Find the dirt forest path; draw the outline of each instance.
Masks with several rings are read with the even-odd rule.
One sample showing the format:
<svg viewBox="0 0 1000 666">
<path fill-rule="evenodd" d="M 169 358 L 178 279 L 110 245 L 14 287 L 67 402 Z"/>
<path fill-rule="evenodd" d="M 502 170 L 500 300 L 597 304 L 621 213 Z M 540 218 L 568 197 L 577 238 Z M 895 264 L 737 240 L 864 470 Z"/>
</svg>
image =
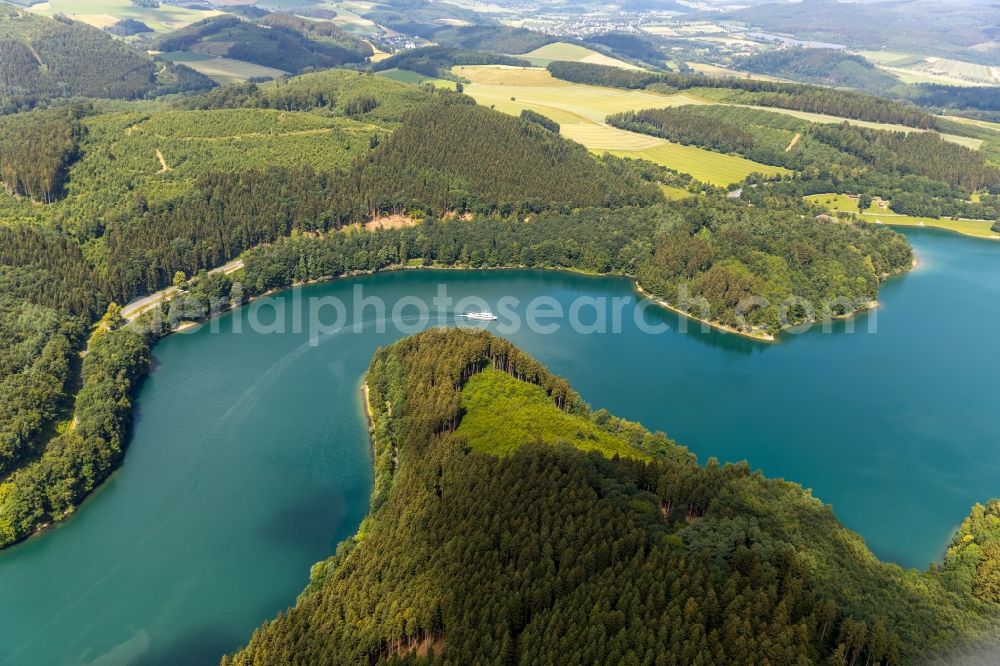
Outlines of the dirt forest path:
<svg viewBox="0 0 1000 666">
<path fill-rule="evenodd" d="M 160 149 L 155 149 L 155 153 L 157 158 L 161 165 L 161 169 L 159 173 L 163 173 L 168 172 L 172 170 L 167 163 Z"/>
<path fill-rule="evenodd" d="M 799 141 L 801 137 L 801 133 L 796 133 L 785 150 L 786 153 L 789 153 Z"/>
</svg>

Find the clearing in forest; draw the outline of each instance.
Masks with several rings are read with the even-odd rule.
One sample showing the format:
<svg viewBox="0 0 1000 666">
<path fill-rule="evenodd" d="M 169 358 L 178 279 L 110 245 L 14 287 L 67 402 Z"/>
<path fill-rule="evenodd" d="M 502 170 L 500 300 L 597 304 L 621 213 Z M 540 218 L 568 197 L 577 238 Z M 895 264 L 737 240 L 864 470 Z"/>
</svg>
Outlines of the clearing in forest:
<svg viewBox="0 0 1000 666">
<path fill-rule="evenodd" d="M 990 230 L 993 222 L 988 220 L 980 220 L 920 217 L 896 214 L 887 208 L 882 208 L 874 203 L 863 213 L 859 213 L 857 206 L 857 199 L 844 194 L 818 194 L 804 197 L 807 201 L 820 205 L 834 212 L 848 212 L 858 215 L 859 219 L 870 223 L 906 227 L 933 227 L 975 237 L 996 240 L 1000 240 L 1000 234 Z"/>
</svg>

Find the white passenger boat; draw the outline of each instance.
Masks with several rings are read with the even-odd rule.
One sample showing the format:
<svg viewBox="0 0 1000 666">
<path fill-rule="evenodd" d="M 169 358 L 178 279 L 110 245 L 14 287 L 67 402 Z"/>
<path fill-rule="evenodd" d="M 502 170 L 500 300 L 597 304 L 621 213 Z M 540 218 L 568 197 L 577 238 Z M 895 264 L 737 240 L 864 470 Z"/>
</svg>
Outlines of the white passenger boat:
<svg viewBox="0 0 1000 666">
<path fill-rule="evenodd" d="M 492 313 L 487 311 L 482 312 L 478 312 L 466 313 L 463 316 L 470 319 L 484 321 L 493 321 L 498 319 L 498 317 Z"/>
</svg>

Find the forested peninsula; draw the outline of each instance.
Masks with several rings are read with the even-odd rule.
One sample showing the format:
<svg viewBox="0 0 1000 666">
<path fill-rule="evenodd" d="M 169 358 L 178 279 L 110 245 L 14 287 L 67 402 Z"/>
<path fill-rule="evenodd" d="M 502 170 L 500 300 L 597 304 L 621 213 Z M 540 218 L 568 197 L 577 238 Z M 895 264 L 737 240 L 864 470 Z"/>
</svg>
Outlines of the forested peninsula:
<svg viewBox="0 0 1000 666">
<path fill-rule="evenodd" d="M 293 608 L 258 630 L 245 648 L 222 661 L 226 665 L 299 661 L 311 663 L 521 663 L 528 662 L 654 664 L 725 663 L 903 663 L 991 630 L 997 609 L 996 565 L 1000 504 L 977 506 L 956 535 L 943 565 L 922 573 L 878 562 L 858 536 L 841 527 L 830 509 L 794 483 L 767 479 L 742 464 L 696 463 L 692 455 L 669 438 L 585 405 L 570 386 L 510 343 L 484 332 L 440 329 L 411 336 L 375 353 L 366 378 L 377 474 L 368 518 L 331 558 L 313 567 L 310 583 Z M 534 432 L 517 431 L 523 423 L 538 424 Z"/>
</svg>

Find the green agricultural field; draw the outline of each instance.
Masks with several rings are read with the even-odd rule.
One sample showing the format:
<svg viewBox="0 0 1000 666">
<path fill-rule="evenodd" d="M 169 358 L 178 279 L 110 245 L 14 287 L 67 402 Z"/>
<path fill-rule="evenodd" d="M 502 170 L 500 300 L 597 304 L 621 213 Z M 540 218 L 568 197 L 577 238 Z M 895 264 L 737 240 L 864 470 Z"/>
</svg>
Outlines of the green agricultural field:
<svg viewBox="0 0 1000 666">
<path fill-rule="evenodd" d="M 692 146 L 684 146 L 646 135 L 618 129 L 605 124 L 604 119 L 613 113 L 703 103 L 699 98 L 685 93 L 667 95 L 641 90 L 622 90 L 567 82 L 553 78 L 545 69 L 493 66 L 462 66 L 453 68 L 453 73 L 471 82 L 465 85 L 465 92 L 481 104 L 512 115 L 518 115 L 524 109 L 533 110 L 561 124 L 560 133 L 597 153 L 609 152 L 625 157 L 644 158 L 689 174 L 705 182 L 721 185 L 737 182 L 754 172 L 768 174 L 789 173 L 785 169 L 761 164 L 736 156 L 720 154 Z"/>
<path fill-rule="evenodd" d="M 786 169 L 762 164 L 737 156 L 718 153 L 691 146 L 664 141 L 658 145 L 638 151 L 608 150 L 612 154 L 623 157 L 645 159 L 691 175 L 698 180 L 706 183 L 723 186 L 741 181 L 754 172 L 767 175 L 787 174 L 791 172 Z"/>
<path fill-rule="evenodd" d="M 994 222 L 987 220 L 977 220 L 917 217 L 895 214 L 891 210 L 883 209 L 873 204 L 862 214 L 858 214 L 857 201 L 844 194 L 821 194 L 804 197 L 808 201 L 818 204 L 834 212 L 849 212 L 858 215 L 861 220 L 872 223 L 904 227 L 933 227 L 975 237 L 1000 240 L 1000 235 L 990 229 Z"/>
<path fill-rule="evenodd" d="M 856 53 L 874 64 L 879 65 L 902 66 L 910 65 L 923 60 L 923 56 L 887 51 L 867 51 L 863 50 Z"/>
<path fill-rule="evenodd" d="M 428 83 L 440 88 L 455 89 L 456 82 L 445 79 L 426 76 L 417 72 L 393 68 L 378 72 L 377 71 L 376 75 L 395 81 L 409 84 L 420 85 Z"/>
<path fill-rule="evenodd" d="M 572 83 L 553 78 L 546 69 L 524 68 L 486 65 L 482 66 L 461 66 L 453 68 L 452 73 L 471 82 L 465 86 L 465 91 L 483 105 L 494 106 L 499 110 L 516 114 L 528 107 L 559 122 L 583 122 L 602 123 L 608 115 L 622 111 L 699 103 L 697 99 L 687 94 L 666 95 L 640 90 L 624 90 Z"/>
<path fill-rule="evenodd" d="M 885 69 L 911 75 L 913 77 L 923 77 L 925 82 L 938 83 L 954 85 L 1000 85 L 1000 68 L 979 64 L 943 58 L 928 57 L 909 64 L 897 64 Z"/>
<path fill-rule="evenodd" d="M 488 369 L 469 379 L 461 393 L 461 404 L 465 413 L 456 432 L 457 436 L 464 436 L 472 449 L 501 456 L 510 454 L 526 443 L 541 442 L 547 444 L 567 443 L 584 451 L 596 450 L 609 457 L 616 455 L 645 459 L 649 457 L 622 440 L 602 430 L 587 418 L 559 410 L 541 387 L 516 379 L 501 371 Z"/>
<path fill-rule="evenodd" d="M 371 4 L 367 3 L 332 3 L 337 14 L 332 21 L 346 32 L 360 36 L 379 34 L 382 30 L 377 24 L 361 16 L 358 12 L 371 8 Z M 367 5 L 365 7 L 358 6 L 361 4 Z"/>
<path fill-rule="evenodd" d="M 197 21 L 224 13 L 216 10 L 211 11 L 190 9 L 162 2 L 159 7 L 142 7 L 135 4 L 130 0 L 49 0 L 51 1 L 33 5 L 28 8 L 33 12 L 47 16 L 62 14 L 102 29 L 113 25 L 122 19 L 128 18 L 141 21 L 157 32 L 164 33 L 179 29 Z"/>
<path fill-rule="evenodd" d="M 641 69 L 636 66 L 621 60 L 603 54 L 582 46 L 565 42 L 556 42 L 541 47 L 525 54 L 517 56 L 527 60 L 536 66 L 543 67 L 554 61 L 570 61 L 619 67 L 627 69 Z"/>
<path fill-rule="evenodd" d="M 189 52 L 170 52 L 160 54 L 160 57 L 175 63 L 181 63 L 211 78 L 222 85 L 237 82 L 245 81 L 251 78 L 276 78 L 289 74 L 283 70 L 234 59 L 204 54 Z"/>
</svg>

